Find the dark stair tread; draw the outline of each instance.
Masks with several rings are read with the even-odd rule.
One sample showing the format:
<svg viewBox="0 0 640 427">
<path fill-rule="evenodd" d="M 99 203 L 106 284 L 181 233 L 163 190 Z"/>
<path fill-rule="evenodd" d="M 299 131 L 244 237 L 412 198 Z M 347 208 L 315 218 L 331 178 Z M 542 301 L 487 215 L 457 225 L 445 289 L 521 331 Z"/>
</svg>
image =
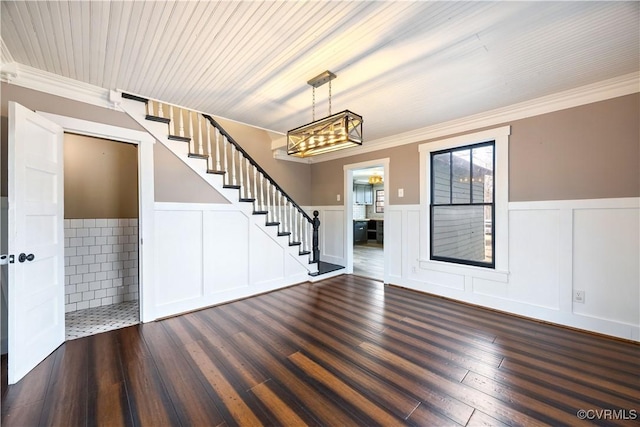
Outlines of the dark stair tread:
<svg viewBox="0 0 640 427">
<path fill-rule="evenodd" d="M 226 174 L 226 172 L 221 170 L 214 170 L 208 169 L 207 172 L 209 174 L 217 174 L 222 175 Z"/>
<path fill-rule="evenodd" d="M 130 94 L 126 93 L 122 93 L 122 97 L 126 99 L 129 99 L 141 102 L 147 103 L 148 101 L 148 99 L 135 95 Z"/>
<path fill-rule="evenodd" d="M 253 211 L 253 215 L 264 215 L 268 214 L 268 211 Z"/>
<path fill-rule="evenodd" d="M 301 244 L 301 242 L 289 242 L 289 246 L 300 246 Z"/>
<path fill-rule="evenodd" d="M 291 235 L 291 232 L 278 232 L 278 236 L 287 236 Z"/>
<path fill-rule="evenodd" d="M 193 158 L 204 159 L 208 159 L 208 155 L 202 155 L 193 153 L 189 153 L 188 156 L 188 157 Z"/>
<path fill-rule="evenodd" d="M 280 222 L 268 222 L 264 225 L 269 226 L 276 226 L 280 225 Z"/>
<path fill-rule="evenodd" d="M 234 185 L 227 184 L 223 185 L 223 188 L 232 189 L 238 189 L 242 188 L 238 185 Z"/>
<path fill-rule="evenodd" d="M 345 268 L 342 266 L 325 262 L 319 260 L 318 265 L 318 270 L 317 272 L 309 273 L 309 275 L 314 277 L 317 276 L 335 271 Z"/>
<path fill-rule="evenodd" d="M 145 118 L 146 120 L 163 123 L 168 124 L 170 123 L 170 119 L 168 118 L 150 115 L 146 115 Z"/>
<path fill-rule="evenodd" d="M 178 141 L 186 142 L 190 142 L 191 140 L 192 139 L 188 137 L 184 137 L 176 135 L 168 135 L 168 139 Z"/>
<path fill-rule="evenodd" d="M 311 254 L 311 252 L 309 251 L 300 251 L 299 254 L 300 256 L 307 255 Z"/>
<path fill-rule="evenodd" d="M 255 201 L 255 199 L 253 198 L 240 198 L 239 201 L 242 202 L 249 202 L 251 203 Z"/>
</svg>

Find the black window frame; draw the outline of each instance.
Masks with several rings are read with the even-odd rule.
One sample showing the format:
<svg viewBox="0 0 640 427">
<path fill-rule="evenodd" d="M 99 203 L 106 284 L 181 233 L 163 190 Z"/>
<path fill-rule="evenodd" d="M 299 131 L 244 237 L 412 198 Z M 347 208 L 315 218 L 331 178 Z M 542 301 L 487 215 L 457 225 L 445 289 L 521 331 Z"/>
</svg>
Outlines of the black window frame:
<svg viewBox="0 0 640 427">
<path fill-rule="evenodd" d="M 495 243 L 495 196 L 496 186 L 495 182 L 496 150 L 495 139 L 483 142 L 449 148 L 430 152 L 430 199 L 429 203 L 430 221 L 429 246 L 430 248 L 430 260 L 437 261 L 495 269 Z M 444 206 L 491 206 L 491 263 L 448 257 L 438 256 L 434 255 L 434 244 L 433 240 L 434 224 L 434 212 L 435 208 Z M 449 190 L 450 194 L 449 199 L 450 203 L 444 204 L 442 203 L 434 204 L 435 192 L 434 165 L 434 157 L 446 153 L 453 157 L 453 152 L 471 150 L 484 146 L 492 146 L 492 174 L 493 178 L 492 193 L 492 202 L 473 203 L 472 179 L 469 180 L 470 192 L 470 203 L 453 203 L 453 167 L 450 168 Z M 470 155 L 470 171 L 473 171 L 473 155 Z M 453 165 L 452 160 L 449 165 Z"/>
<path fill-rule="evenodd" d="M 375 213 L 384 213 L 384 199 L 385 195 L 384 194 L 384 190 L 375 190 L 375 201 L 374 199 L 375 207 Z"/>
</svg>

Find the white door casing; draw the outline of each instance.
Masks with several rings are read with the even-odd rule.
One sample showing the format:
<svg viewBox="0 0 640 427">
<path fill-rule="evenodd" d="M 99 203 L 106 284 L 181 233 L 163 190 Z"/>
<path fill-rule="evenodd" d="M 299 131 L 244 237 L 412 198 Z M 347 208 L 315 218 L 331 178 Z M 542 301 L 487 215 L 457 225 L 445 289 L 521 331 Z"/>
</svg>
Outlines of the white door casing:
<svg viewBox="0 0 640 427">
<path fill-rule="evenodd" d="M 156 319 L 155 300 L 155 286 L 153 278 L 154 252 L 154 162 L 153 155 L 155 138 L 146 132 L 60 115 L 38 111 L 38 114 L 59 125 L 67 132 L 71 133 L 138 145 L 138 186 L 139 202 L 139 286 L 140 322 L 149 322 Z"/>
<path fill-rule="evenodd" d="M 383 170 L 383 186 L 385 197 L 384 203 L 385 209 L 383 213 L 385 224 L 388 224 L 387 218 L 388 206 L 390 197 L 389 188 L 389 172 L 390 158 L 380 158 L 382 159 L 373 160 L 352 164 L 343 165 L 344 177 L 344 202 L 345 220 L 344 243 L 344 251 L 346 259 L 346 274 L 353 274 L 353 206 L 354 202 L 353 185 L 353 173 L 355 170 L 368 168 L 378 166 L 382 166 Z M 384 256 L 384 283 L 390 283 L 387 252 L 383 246 Z"/>
<path fill-rule="evenodd" d="M 9 102 L 8 161 L 8 253 L 14 255 L 14 262 L 8 265 L 8 383 L 13 384 L 18 381 L 61 344 L 65 339 L 64 318 L 64 242 L 63 219 L 63 128 L 15 102 Z M 20 260 L 20 254 L 33 255 L 33 260 Z"/>
</svg>

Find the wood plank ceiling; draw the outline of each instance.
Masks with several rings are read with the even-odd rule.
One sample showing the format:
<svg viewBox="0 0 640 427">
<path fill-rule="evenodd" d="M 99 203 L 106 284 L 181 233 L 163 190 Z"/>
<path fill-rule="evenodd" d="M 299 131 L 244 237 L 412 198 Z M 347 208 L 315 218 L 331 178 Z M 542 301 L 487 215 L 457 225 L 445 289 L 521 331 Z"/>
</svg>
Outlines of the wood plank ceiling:
<svg viewBox="0 0 640 427">
<path fill-rule="evenodd" d="M 501 107 L 634 72 L 640 68 L 640 2 L 467 2 L 209 1 L 1 1 L 2 48 L 16 62 L 109 89 L 120 89 L 281 132 L 311 121 L 312 92 L 306 81 L 328 68 L 339 76 L 333 83 L 333 112 L 349 109 L 365 117 L 365 139 L 371 140 Z M 317 89 L 317 118 L 327 115 L 328 86 Z"/>
</svg>

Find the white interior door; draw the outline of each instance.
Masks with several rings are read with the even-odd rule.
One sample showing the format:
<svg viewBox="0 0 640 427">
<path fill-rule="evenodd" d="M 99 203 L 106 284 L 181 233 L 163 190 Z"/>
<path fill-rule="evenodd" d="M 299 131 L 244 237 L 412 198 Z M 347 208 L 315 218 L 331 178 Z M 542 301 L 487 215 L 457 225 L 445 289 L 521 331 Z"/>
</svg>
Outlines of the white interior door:
<svg viewBox="0 0 640 427">
<path fill-rule="evenodd" d="M 13 384 L 17 382 L 61 344 L 65 339 L 64 318 L 64 251 L 63 218 L 63 128 L 14 102 L 9 102 L 8 160 L 8 253 L 15 257 L 8 269 L 8 383 Z"/>
</svg>

